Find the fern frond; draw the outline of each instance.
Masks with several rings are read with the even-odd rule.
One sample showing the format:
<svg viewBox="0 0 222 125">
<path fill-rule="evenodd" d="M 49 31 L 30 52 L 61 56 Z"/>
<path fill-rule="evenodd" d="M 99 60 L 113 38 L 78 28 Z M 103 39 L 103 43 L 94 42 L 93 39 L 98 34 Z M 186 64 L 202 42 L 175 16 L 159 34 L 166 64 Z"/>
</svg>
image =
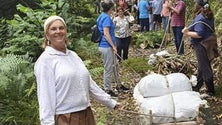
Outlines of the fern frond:
<svg viewBox="0 0 222 125">
<path fill-rule="evenodd" d="M 17 55 L 9 54 L 5 57 L 0 57 L 0 71 L 3 72 L 16 71 L 20 70 L 18 69 L 18 65 L 23 64 L 29 64 L 31 62 L 32 58 L 31 58 L 26 55 Z"/>
</svg>

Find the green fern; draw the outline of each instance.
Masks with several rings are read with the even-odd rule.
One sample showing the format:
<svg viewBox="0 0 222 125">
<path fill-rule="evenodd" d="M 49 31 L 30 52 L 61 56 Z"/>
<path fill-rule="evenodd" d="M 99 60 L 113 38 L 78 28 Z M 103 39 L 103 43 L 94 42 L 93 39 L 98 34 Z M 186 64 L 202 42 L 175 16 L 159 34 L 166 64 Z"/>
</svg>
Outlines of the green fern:
<svg viewBox="0 0 222 125">
<path fill-rule="evenodd" d="M 9 31 L 8 27 L 7 29 L 8 25 L 9 24 L 7 24 L 5 19 L 1 19 L 0 17 L 0 37 L 1 35 L 0 39 L 1 43 L 0 41 L 0 49 L 2 49 L 4 47 L 5 43 L 6 40 L 7 42 L 7 38 Z"/>
<path fill-rule="evenodd" d="M 35 81 L 33 71 L 33 67 L 32 58 L 31 58 L 26 55 L 13 55 L 11 54 L 4 57 L 0 57 L 0 79 L 1 77 L 0 86 L 0 98 L 1 96 L 0 105 L 0 124 L 5 125 L 20 125 L 24 124 L 29 125 L 36 123 L 32 121 L 37 121 L 38 117 L 38 106 L 36 94 L 36 84 L 32 81 Z"/>
<path fill-rule="evenodd" d="M 23 64 L 27 64 L 31 62 L 32 60 L 32 58 L 28 57 L 26 56 L 28 55 L 22 55 L 24 56 L 18 55 L 9 54 L 5 57 L 0 57 L 0 71 L 5 72 L 13 71 L 17 72 L 18 69 L 19 71 L 18 66 L 18 65 Z"/>
<path fill-rule="evenodd" d="M 92 77 L 96 77 L 101 76 L 99 75 L 103 72 L 104 68 L 100 66 L 101 67 L 93 67 L 95 68 L 91 67 L 92 65 L 92 64 L 91 60 L 85 60 L 84 63 L 89 70 L 89 71 L 92 76 Z"/>
</svg>

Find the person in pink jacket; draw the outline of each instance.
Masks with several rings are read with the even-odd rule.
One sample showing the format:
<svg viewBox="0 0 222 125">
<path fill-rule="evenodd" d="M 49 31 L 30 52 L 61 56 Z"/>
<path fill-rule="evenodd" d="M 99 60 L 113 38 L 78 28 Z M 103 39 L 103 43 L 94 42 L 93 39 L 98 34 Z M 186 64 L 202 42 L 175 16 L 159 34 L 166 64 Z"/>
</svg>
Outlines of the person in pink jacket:
<svg viewBox="0 0 222 125">
<path fill-rule="evenodd" d="M 185 0 L 173 0 L 173 4 L 172 2 L 170 2 L 169 7 L 171 9 L 172 13 L 171 24 L 174 36 L 174 41 L 176 48 L 176 50 L 179 55 L 183 55 L 184 53 L 184 43 L 182 39 L 183 37 L 182 29 L 185 27 L 185 17 L 186 9 L 186 5 L 184 1 Z"/>
<path fill-rule="evenodd" d="M 162 22 L 162 26 L 166 34 L 166 40 L 169 41 L 171 40 L 170 27 L 171 29 L 170 24 L 170 17 L 171 11 L 169 7 L 169 0 L 163 0 L 162 11 L 161 10 Z"/>
</svg>

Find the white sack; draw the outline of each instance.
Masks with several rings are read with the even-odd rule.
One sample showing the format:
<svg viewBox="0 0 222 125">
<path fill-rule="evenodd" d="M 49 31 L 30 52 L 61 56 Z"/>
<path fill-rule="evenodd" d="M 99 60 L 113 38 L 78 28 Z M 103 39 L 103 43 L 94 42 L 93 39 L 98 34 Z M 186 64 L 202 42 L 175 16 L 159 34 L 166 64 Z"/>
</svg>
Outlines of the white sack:
<svg viewBox="0 0 222 125">
<path fill-rule="evenodd" d="M 198 110 L 201 104 L 202 105 L 207 105 L 207 103 L 206 101 L 201 99 L 199 93 L 194 91 L 186 91 L 182 92 L 177 92 L 172 94 L 173 96 L 175 107 L 175 115 L 177 120 L 180 121 L 185 121 L 194 120 L 197 115 Z"/>
<path fill-rule="evenodd" d="M 182 73 L 173 73 L 166 76 L 160 75 L 161 74 L 152 73 L 154 74 L 150 74 L 141 79 L 139 83 L 138 82 L 139 91 L 143 97 L 151 97 L 162 96 L 173 92 L 190 91 L 192 90 L 191 84 L 187 76 Z"/>
<path fill-rule="evenodd" d="M 175 121 L 171 118 L 170 117 L 174 116 L 174 112 L 175 113 L 175 117 L 177 121 L 189 121 L 194 119 L 197 115 L 196 111 L 197 113 L 200 104 L 201 105 L 207 105 L 207 103 L 205 100 L 201 100 L 200 98 L 200 94 L 196 92 L 190 91 L 177 92 L 170 94 L 165 95 L 163 96 L 155 97 L 143 98 L 139 91 L 138 85 L 136 85 L 135 89 L 134 87 L 134 92 L 133 96 L 140 108 L 141 113 L 149 114 L 150 109 L 151 110 L 153 114 L 153 123 L 164 123 L 173 122 Z M 170 116 L 168 117 L 154 117 L 156 116 Z"/>
<path fill-rule="evenodd" d="M 140 112 L 145 114 L 149 114 L 150 109 L 152 112 L 153 119 L 152 117 L 153 123 L 165 123 L 173 121 L 173 104 L 171 104 L 171 99 L 170 95 L 167 95 L 158 97 L 143 98 L 142 102 L 140 106 Z M 156 116 L 166 116 L 164 117 L 154 117 Z"/>
<path fill-rule="evenodd" d="M 191 83 L 189 79 L 185 74 L 181 73 L 171 73 L 173 74 L 166 75 L 168 84 L 169 84 L 169 88 L 171 92 L 177 92 L 188 91 L 192 91 L 192 88 Z"/>
<path fill-rule="evenodd" d="M 153 73 L 153 74 L 148 75 L 141 79 L 139 83 L 138 82 L 139 91 L 143 97 L 151 97 L 165 95 L 168 91 L 168 89 L 166 85 L 166 80 L 164 76 L 162 75 Z"/>
</svg>

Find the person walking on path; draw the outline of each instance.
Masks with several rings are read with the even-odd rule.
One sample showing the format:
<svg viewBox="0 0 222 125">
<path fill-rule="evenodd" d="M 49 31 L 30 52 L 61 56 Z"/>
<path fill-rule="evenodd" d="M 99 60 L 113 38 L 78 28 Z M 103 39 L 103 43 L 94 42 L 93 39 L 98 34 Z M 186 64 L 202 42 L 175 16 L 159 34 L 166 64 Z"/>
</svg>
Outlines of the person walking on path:
<svg viewBox="0 0 222 125">
<path fill-rule="evenodd" d="M 111 109 L 117 109 L 120 105 L 99 87 L 91 77 L 89 72 L 81 59 L 75 52 L 70 50 L 66 47 L 68 43 L 67 36 L 67 28 L 64 19 L 58 16 L 50 16 L 45 20 L 44 25 L 44 40 L 43 45 L 44 51 L 35 63 L 34 69 L 34 73 L 36 77 L 37 85 L 37 94 L 39 106 L 39 116 L 41 125 L 96 125 L 93 113 L 91 109 L 90 96 Z"/>
<path fill-rule="evenodd" d="M 197 83 L 197 85 L 192 89 L 199 92 L 199 91 L 205 82 L 206 88 L 206 93 L 200 96 L 205 97 L 214 96 L 215 94 L 215 92 L 213 80 L 213 72 L 211 66 L 210 61 L 207 55 L 207 51 L 205 47 L 200 43 L 212 35 L 215 32 L 211 30 L 211 27 L 214 31 L 214 16 L 207 1 L 208 0 L 195 0 L 195 4 L 194 15 L 195 15 L 193 21 L 191 25 L 193 24 L 194 25 L 188 28 L 186 26 L 182 31 L 184 35 L 191 37 L 191 42 L 196 54 L 197 59 L 198 63 Z M 202 21 L 203 23 L 199 22 Z"/>
<path fill-rule="evenodd" d="M 186 6 L 184 1 L 182 0 L 173 0 L 173 2 L 170 2 L 169 7 L 171 10 L 172 11 L 171 24 L 174 36 L 174 40 L 176 48 L 176 50 L 179 55 L 183 55 L 184 53 L 184 44 L 182 40 L 183 36 L 182 30 L 185 26 L 185 16 Z"/>
</svg>

